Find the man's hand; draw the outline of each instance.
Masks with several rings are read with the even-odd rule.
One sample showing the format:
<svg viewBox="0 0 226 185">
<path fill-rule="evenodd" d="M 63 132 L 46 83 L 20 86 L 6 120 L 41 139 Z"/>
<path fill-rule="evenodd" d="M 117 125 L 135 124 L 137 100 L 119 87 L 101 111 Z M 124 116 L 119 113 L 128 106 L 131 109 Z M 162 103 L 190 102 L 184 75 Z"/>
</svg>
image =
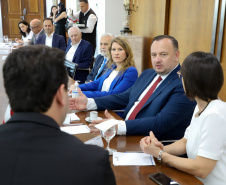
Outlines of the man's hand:
<svg viewBox="0 0 226 185">
<path fill-rule="evenodd" d="M 163 146 L 164 147 L 162 143 L 158 141 L 156 137 L 155 136 L 151 130 L 149 134 L 151 136 L 144 137 L 146 138 L 141 139 L 140 144 L 140 146 L 143 152 L 148 154 L 152 155 L 157 158 L 160 150 L 163 150 Z"/>
<path fill-rule="evenodd" d="M 72 110 L 86 110 L 87 106 L 88 99 L 82 92 L 80 88 L 78 88 L 78 91 L 79 97 L 74 98 L 70 98 L 69 101 L 69 108 Z"/>
<path fill-rule="evenodd" d="M 90 127 L 92 127 L 94 128 L 90 129 L 90 132 L 96 134 L 100 134 L 100 130 L 96 128 L 94 126 L 98 124 L 108 120 L 111 119 L 116 119 L 107 111 L 109 110 L 105 110 L 105 115 L 107 119 L 98 120 L 94 120 L 90 123 L 92 124 L 89 124 Z M 117 131 L 117 128 L 116 129 Z"/>
</svg>

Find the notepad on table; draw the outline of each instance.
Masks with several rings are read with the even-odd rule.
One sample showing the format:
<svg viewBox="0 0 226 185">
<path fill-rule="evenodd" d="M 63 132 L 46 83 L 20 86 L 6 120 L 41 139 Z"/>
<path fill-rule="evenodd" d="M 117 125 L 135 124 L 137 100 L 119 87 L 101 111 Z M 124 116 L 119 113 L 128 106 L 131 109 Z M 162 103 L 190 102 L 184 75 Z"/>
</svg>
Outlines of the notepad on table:
<svg viewBox="0 0 226 185">
<path fill-rule="evenodd" d="M 130 166 L 134 165 L 141 166 L 155 165 L 155 162 L 152 155 L 144 154 L 146 153 L 134 152 L 135 153 L 129 152 L 130 153 L 124 152 L 125 153 L 119 152 L 114 152 L 113 155 L 113 164 L 116 166 Z"/>
</svg>

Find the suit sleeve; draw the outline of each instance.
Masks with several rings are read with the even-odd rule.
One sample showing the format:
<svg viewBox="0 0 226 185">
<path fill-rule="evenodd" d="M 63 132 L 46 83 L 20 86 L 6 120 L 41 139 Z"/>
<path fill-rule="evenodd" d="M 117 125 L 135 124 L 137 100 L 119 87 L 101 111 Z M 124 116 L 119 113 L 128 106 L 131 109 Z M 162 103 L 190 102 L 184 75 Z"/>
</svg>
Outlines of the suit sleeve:
<svg viewBox="0 0 226 185">
<path fill-rule="evenodd" d="M 64 37 L 61 37 L 59 41 L 60 47 L 61 50 L 66 51 L 66 45 Z"/>
<path fill-rule="evenodd" d="M 115 94 L 119 94 L 125 91 L 129 88 L 134 84 L 138 77 L 138 73 L 135 67 L 130 67 L 132 68 L 129 68 L 124 72 L 120 78 L 116 83 L 114 88 L 109 90 L 108 92 L 106 91 L 86 91 L 82 92 L 89 98 L 92 98 L 106 96 Z M 103 76 L 98 79 L 98 80 L 102 78 L 103 78 Z M 116 78 L 115 80 L 117 80 Z"/>
<path fill-rule="evenodd" d="M 87 77 L 86 82 L 90 82 L 91 81 L 89 80 L 94 81 L 95 77 L 95 73 L 98 73 L 94 71 L 98 71 L 99 68 L 97 67 L 99 62 L 103 62 L 101 61 L 103 60 L 100 61 L 100 56 L 99 58 L 97 57 L 94 63 L 94 65 L 91 71 Z"/>
<path fill-rule="evenodd" d="M 132 87 L 131 87 L 124 92 L 119 94 L 106 96 L 102 97 L 93 98 L 97 106 L 97 110 L 107 110 L 105 109 L 111 110 L 115 110 L 127 108 L 126 107 L 129 102 L 129 99 L 130 93 L 132 89 Z"/>
</svg>

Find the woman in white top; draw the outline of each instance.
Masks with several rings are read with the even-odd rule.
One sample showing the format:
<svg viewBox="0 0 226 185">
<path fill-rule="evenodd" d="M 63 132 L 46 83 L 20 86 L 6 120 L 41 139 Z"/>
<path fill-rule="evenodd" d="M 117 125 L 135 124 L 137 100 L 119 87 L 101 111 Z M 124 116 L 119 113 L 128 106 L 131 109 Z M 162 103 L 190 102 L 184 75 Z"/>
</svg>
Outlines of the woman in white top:
<svg viewBox="0 0 226 185">
<path fill-rule="evenodd" d="M 143 138 L 140 142 L 140 146 L 144 152 L 150 154 L 167 164 L 180 170 L 196 176 L 206 185 L 226 185 L 226 133 L 226 103 L 218 99 L 218 94 L 223 84 L 224 79 L 222 68 L 217 58 L 213 55 L 209 53 L 199 52 L 194 52 L 187 57 L 184 61 L 179 75 L 182 79 L 185 91 L 187 96 L 195 100 L 197 103 L 190 125 L 186 130 L 183 138 L 170 145 L 165 146 L 155 138 L 154 133 L 150 132 L 150 136 Z M 176 157 L 187 153 L 188 158 Z"/>
<path fill-rule="evenodd" d="M 136 68 L 135 67 L 132 50 L 128 42 L 125 38 L 121 37 L 117 37 L 113 39 L 109 48 L 109 53 L 108 51 L 109 56 L 108 69 L 101 77 L 94 81 L 86 84 L 83 84 L 79 85 L 79 86 L 83 93 L 84 94 L 89 98 L 100 97 L 109 95 L 113 94 L 117 94 L 121 93 L 125 91 L 133 85 L 138 77 L 138 73 Z M 73 87 L 72 85 L 71 90 Z"/>
<path fill-rule="evenodd" d="M 31 30 L 29 24 L 25 21 L 23 20 L 19 22 L 18 25 L 20 32 L 22 36 L 22 39 L 15 38 L 17 39 L 14 40 L 18 43 L 29 43 L 29 42 L 33 36 L 33 32 Z"/>
</svg>

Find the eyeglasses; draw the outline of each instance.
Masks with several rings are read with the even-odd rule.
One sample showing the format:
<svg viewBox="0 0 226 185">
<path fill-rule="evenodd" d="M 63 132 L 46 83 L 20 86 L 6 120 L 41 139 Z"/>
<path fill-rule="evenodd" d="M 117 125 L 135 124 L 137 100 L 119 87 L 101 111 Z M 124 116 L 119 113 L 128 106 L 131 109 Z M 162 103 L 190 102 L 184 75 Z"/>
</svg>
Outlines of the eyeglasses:
<svg viewBox="0 0 226 185">
<path fill-rule="evenodd" d="M 38 26 L 34 27 L 29 27 L 32 29 L 34 29 L 38 27 Z"/>
<path fill-rule="evenodd" d="M 180 71 L 178 71 L 177 74 L 179 79 L 182 79 L 182 76 Z"/>
</svg>

